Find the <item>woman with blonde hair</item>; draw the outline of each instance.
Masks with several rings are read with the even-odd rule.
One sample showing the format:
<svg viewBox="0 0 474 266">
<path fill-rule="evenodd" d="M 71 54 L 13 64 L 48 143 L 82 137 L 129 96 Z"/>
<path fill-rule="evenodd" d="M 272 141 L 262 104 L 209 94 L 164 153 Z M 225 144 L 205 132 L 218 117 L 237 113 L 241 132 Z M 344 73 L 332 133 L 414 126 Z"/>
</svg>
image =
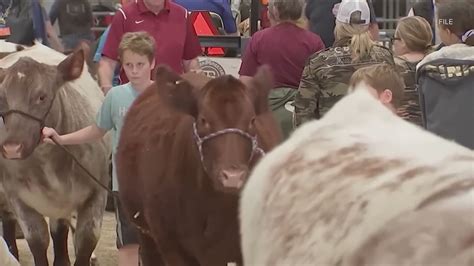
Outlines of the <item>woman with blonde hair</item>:
<svg viewBox="0 0 474 266">
<path fill-rule="evenodd" d="M 405 119 L 421 126 L 422 124 L 421 112 L 419 104 L 419 98 L 415 86 L 416 65 L 432 50 L 432 45 L 433 35 L 431 26 L 427 20 L 419 16 L 412 16 L 401 19 L 398 23 L 392 42 L 394 54 L 396 55 L 395 62 L 405 81 L 405 96 L 398 114 Z"/>
<path fill-rule="evenodd" d="M 373 41 L 369 30 L 370 20 L 370 10 L 366 0 L 343 0 L 340 5 L 336 18 L 336 25 L 334 31 L 336 41 L 331 48 L 314 54 L 309 58 L 304 69 L 294 104 L 295 110 L 293 123 L 295 127 L 307 121 L 320 118 L 340 99 L 346 94 L 349 86 L 350 77 L 358 69 L 364 66 L 381 63 L 386 63 L 394 65 L 394 61 L 393 56 L 389 49 L 378 45 Z"/>
</svg>

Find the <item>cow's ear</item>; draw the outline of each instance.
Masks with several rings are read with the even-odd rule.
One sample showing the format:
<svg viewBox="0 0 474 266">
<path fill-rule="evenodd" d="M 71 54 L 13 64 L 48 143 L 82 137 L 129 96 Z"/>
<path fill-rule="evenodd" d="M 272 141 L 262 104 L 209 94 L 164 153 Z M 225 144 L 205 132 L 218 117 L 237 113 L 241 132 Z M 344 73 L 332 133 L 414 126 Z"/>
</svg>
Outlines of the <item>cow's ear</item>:
<svg viewBox="0 0 474 266">
<path fill-rule="evenodd" d="M 273 76 L 269 66 L 263 65 L 258 69 L 256 74 L 250 83 L 248 88 L 250 97 L 251 97 L 254 104 L 255 111 L 256 115 L 258 115 L 269 111 L 269 107 L 268 98 L 269 94 L 273 87 Z"/>
<path fill-rule="evenodd" d="M 59 74 L 63 81 L 68 82 L 66 81 L 71 81 L 76 79 L 79 78 L 83 70 L 85 57 L 85 53 L 82 49 L 78 49 L 72 53 L 59 64 L 57 68 Z"/>
<path fill-rule="evenodd" d="M 170 106 L 178 111 L 188 114 L 196 118 L 198 113 L 197 98 L 197 90 L 199 89 L 193 86 L 187 81 L 183 79 L 169 68 L 170 67 L 164 66 L 158 66 L 156 69 L 156 77 L 155 75 L 156 86 L 161 99 L 165 102 Z"/>
</svg>

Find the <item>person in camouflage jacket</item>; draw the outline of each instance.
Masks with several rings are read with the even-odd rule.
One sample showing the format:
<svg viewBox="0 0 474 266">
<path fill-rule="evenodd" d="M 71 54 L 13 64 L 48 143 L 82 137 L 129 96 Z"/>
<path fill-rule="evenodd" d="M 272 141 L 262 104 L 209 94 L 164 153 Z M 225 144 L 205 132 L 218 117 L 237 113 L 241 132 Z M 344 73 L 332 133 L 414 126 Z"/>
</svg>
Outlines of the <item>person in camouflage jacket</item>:
<svg viewBox="0 0 474 266">
<path fill-rule="evenodd" d="M 405 96 L 401 108 L 398 109 L 398 115 L 406 120 L 422 127 L 422 117 L 418 93 L 415 82 L 416 66 L 424 57 L 432 51 L 432 42 L 433 36 L 429 22 L 423 18 L 418 16 L 412 16 L 400 19 L 392 39 L 392 45 L 395 57 L 395 61 L 398 70 L 404 79 L 405 87 Z"/>
<path fill-rule="evenodd" d="M 294 104 L 295 109 L 293 122 L 294 128 L 305 122 L 315 119 L 319 119 L 340 99 L 347 93 L 350 78 L 355 71 L 360 68 L 366 66 L 385 62 L 394 65 L 393 55 L 389 49 L 378 45 L 370 39 L 369 27 L 370 21 L 370 10 L 365 0 L 353 0 L 349 1 L 343 0 L 338 10 L 335 32 L 336 41 L 332 47 L 323 51 L 313 54 L 308 60 L 304 69 Z"/>
</svg>

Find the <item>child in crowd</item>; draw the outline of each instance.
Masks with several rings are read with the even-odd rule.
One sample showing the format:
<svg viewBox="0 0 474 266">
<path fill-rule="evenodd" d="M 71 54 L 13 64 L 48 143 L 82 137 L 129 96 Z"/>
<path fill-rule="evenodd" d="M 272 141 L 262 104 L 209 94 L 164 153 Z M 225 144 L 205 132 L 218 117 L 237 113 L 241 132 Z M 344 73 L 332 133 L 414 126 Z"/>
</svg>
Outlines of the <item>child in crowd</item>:
<svg viewBox="0 0 474 266">
<path fill-rule="evenodd" d="M 349 92 L 353 90 L 361 83 L 364 83 L 367 87 L 370 93 L 389 109 L 394 112 L 399 108 L 403 98 L 405 85 L 403 79 L 399 73 L 395 70 L 394 66 L 383 63 L 361 68 L 354 72 L 350 80 L 349 86 L 350 86 Z"/>
<path fill-rule="evenodd" d="M 53 138 L 59 143 L 63 145 L 69 145 L 80 144 L 99 140 L 110 130 L 112 130 L 113 157 L 113 192 L 118 191 L 118 184 L 115 168 L 115 154 L 119 139 L 121 128 L 123 124 L 125 115 L 128 109 L 139 94 L 152 84 L 151 76 L 151 72 L 155 64 L 154 60 L 155 54 L 155 41 L 147 32 L 129 32 L 124 35 L 119 46 L 119 55 L 122 66 L 130 82 L 119 86 L 114 87 L 107 93 L 101 108 L 98 113 L 96 123 L 72 133 L 64 135 L 59 135 L 54 129 L 45 127 L 43 133 L 46 142 L 51 143 Z M 119 250 L 119 266 L 129 266 L 138 265 L 139 260 L 138 255 L 138 234 L 135 227 L 129 222 L 124 214 L 118 201 L 116 199 L 115 204 L 117 223 L 117 246 Z"/>
</svg>

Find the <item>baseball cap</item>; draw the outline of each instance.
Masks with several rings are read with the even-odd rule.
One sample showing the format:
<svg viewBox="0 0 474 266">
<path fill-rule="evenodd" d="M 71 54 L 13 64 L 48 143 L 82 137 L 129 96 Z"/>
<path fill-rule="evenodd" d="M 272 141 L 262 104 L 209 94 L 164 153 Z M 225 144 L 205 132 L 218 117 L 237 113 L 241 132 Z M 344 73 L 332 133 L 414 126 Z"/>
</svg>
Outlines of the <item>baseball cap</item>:
<svg viewBox="0 0 474 266">
<path fill-rule="evenodd" d="M 342 0 L 342 2 L 340 3 L 336 18 L 340 22 L 349 24 L 353 24 L 366 25 L 370 24 L 370 9 L 368 5 L 367 0 Z"/>
</svg>

